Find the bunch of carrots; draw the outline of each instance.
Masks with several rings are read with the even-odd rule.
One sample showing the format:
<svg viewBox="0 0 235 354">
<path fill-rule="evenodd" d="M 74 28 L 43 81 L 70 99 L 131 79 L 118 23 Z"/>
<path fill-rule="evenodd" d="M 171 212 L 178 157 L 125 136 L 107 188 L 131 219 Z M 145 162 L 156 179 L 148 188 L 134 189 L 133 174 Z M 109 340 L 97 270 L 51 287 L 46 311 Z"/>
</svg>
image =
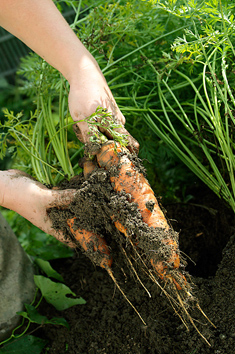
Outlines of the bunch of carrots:
<svg viewBox="0 0 235 354">
<path fill-rule="evenodd" d="M 185 324 L 185 317 L 187 317 L 203 338 L 207 341 L 198 330 L 188 311 L 189 303 L 194 303 L 200 310 L 204 314 L 192 294 L 191 284 L 182 267 L 178 242 L 178 236 L 170 227 L 145 176 L 135 165 L 128 149 L 113 141 L 107 141 L 102 145 L 95 158 L 96 159 L 86 161 L 84 165 L 84 175 L 87 179 L 98 167 L 109 171 L 114 169 L 116 173 L 110 173 L 110 178 L 113 188 L 116 193 L 125 193 L 128 201 L 136 204 L 137 208 L 141 215 L 142 221 L 147 231 L 143 234 L 147 238 L 154 233 L 157 240 L 155 243 L 150 239 L 143 243 L 140 236 L 131 234 L 125 224 L 126 223 L 120 221 L 118 215 L 111 215 L 111 220 L 120 233 L 122 233 L 131 244 L 137 255 L 145 255 L 146 260 L 141 256 L 145 271 L 154 282 L 159 285 L 170 301 L 176 312 Z M 96 264 L 105 269 L 114 281 L 121 292 L 137 313 L 143 322 L 145 323 L 143 319 L 138 312 L 127 298 L 120 287 L 117 283 L 112 271 L 112 256 L 108 246 L 104 238 L 92 232 L 75 227 L 75 217 L 66 221 L 69 227 L 73 236 L 81 247 Z M 147 244 L 150 248 L 153 245 L 157 245 L 159 249 L 146 249 Z M 136 272 L 134 272 L 143 286 L 141 281 Z"/>
<path fill-rule="evenodd" d="M 169 253 L 169 257 L 163 261 L 158 261 L 154 255 L 149 259 L 157 275 L 163 280 L 172 279 L 177 289 L 181 290 L 186 283 L 185 275 L 181 274 L 180 278 L 177 282 L 169 273 L 169 269 L 179 269 L 180 263 L 179 250 L 177 240 L 170 237 L 172 234 L 166 219 L 148 182 L 144 175 L 136 169 L 133 163 L 128 156 L 130 154 L 127 148 L 123 147 L 112 141 L 108 141 L 101 148 L 96 157 L 99 167 L 109 170 L 116 165 L 118 173 L 115 172 L 115 176 L 111 176 L 110 179 L 116 192 L 124 192 L 132 197 L 130 201 L 136 203 L 141 214 L 143 221 L 148 227 L 152 227 L 156 229 L 160 229 L 166 234 L 162 241 L 168 249 Z M 106 269 L 111 268 L 111 256 L 103 238 L 96 235 L 95 238 L 99 243 L 97 250 L 103 254 L 103 258 L 101 261 L 100 266 Z M 76 230 L 75 237 L 81 243 L 83 248 L 87 248 L 87 243 L 94 238 L 94 233 L 83 230 Z M 96 169 L 96 165 L 92 159 L 84 164 L 84 175 L 88 176 Z M 128 230 L 117 220 L 113 222 L 118 230 L 128 237 Z M 73 220 L 67 222 L 72 226 Z M 113 220 L 116 219 L 114 214 Z M 71 227 L 71 231 L 74 229 Z"/>
</svg>

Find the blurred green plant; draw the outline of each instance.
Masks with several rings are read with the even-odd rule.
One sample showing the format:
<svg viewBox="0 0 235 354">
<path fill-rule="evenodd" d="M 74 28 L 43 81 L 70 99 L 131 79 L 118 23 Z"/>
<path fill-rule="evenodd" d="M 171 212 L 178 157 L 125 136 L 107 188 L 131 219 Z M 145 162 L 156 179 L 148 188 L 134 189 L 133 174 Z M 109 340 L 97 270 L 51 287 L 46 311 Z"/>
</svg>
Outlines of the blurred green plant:
<svg viewBox="0 0 235 354">
<path fill-rule="evenodd" d="M 2 145 L 0 158 L 3 158 L 7 150 L 15 157 L 16 164 L 20 160 L 20 167 L 35 177 L 42 183 L 49 185 L 55 185 L 65 176 L 69 179 L 76 173 L 80 171 L 77 158 L 81 153 L 84 145 L 77 141 L 75 143 L 75 135 L 72 130 L 73 121 L 69 115 L 67 101 L 68 91 L 65 81 L 58 72 L 47 64 L 35 54 L 30 54 L 28 57 L 23 59 L 19 75 L 24 72 L 27 79 L 23 81 L 24 85 L 22 88 L 24 92 L 34 98 L 36 108 L 29 118 L 25 118 L 22 112 L 15 115 L 7 109 L 4 110 L 5 122 L 1 126 L 2 131 L 1 136 L 1 143 Z M 67 140 L 70 133 L 70 142 Z"/>
<path fill-rule="evenodd" d="M 155 63 L 149 60 L 149 64 L 156 78 L 159 101 L 162 109 L 162 113 L 158 113 L 149 106 L 149 112 L 145 114 L 146 121 L 152 130 L 168 145 L 172 148 L 175 153 L 193 172 L 235 211 L 235 186 L 234 171 L 235 167 L 234 134 L 234 126 L 235 122 L 234 115 L 235 102 L 234 95 L 234 28 L 235 24 L 233 15 L 231 11 L 234 7 L 232 3 L 217 1 L 200 2 L 192 1 L 178 7 L 165 6 L 167 2 L 161 5 L 165 10 L 178 17 L 187 18 L 189 26 L 181 37 L 177 37 L 172 45 L 172 50 L 176 53 L 174 57 L 169 57 L 168 63 L 163 72 L 159 70 Z M 183 94 L 187 89 L 187 95 Z"/>
<path fill-rule="evenodd" d="M 47 340 L 39 338 L 35 336 L 31 335 L 26 335 L 20 338 L 16 337 L 16 340 L 12 339 L 11 342 L 7 343 L 2 347 L 1 348 L 1 354 L 7 354 L 11 353 L 18 354 L 32 353 L 36 354 L 40 354 L 47 343 Z"/>
</svg>

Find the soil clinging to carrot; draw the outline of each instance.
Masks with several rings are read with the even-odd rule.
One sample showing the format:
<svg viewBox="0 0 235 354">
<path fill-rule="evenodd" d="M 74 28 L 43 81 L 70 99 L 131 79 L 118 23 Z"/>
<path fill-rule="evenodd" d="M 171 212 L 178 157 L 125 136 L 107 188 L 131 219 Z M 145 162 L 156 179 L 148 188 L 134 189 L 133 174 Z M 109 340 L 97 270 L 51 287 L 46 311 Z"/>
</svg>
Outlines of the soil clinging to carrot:
<svg viewBox="0 0 235 354">
<path fill-rule="evenodd" d="M 141 267 L 141 260 L 136 259 L 133 248 L 126 237 L 115 228 L 114 223 L 117 219 L 128 231 L 128 235 L 132 237 L 132 241 L 138 245 L 138 247 L 146 252 L 145 257 L 151 257 L 152 253 L 158 253 L 159 260 L 163 261 L 169 258 L 170 247 L 160 241 L 167 237 L 178 242 L 178 234 L 171 229 L 166 232 L 160 228 L 156 229 L 148 227 L 143 221 L 140 213 L 137 207 L 136 203 L 130 202 L 131 197 L 124 192 L 116 193 L 113 189 L 110 179 L 110 172 L 100 168 L 93 173 L 86 181 L 83 176 L 77 176 L 68 182 L 64 182 L 60 187 L 61 189 L 70 188 L 77 188 L 77 193 L 75 199 L 68 208 L 59 210 L 56 208 L 51 209 L 49 215 L 53 222 L 53 227 L 62 231 L 75 242 L 67 224 L 68 219 L 76 218 L 74 222 L 75 227 L 96 233 L 105 238 L 111 250 L 119 248 L 119 250 L 124 249 L 127 254 L 132 258 L 136 265 Z M 114 167 L 111 172 L 114 176 L 116 173 Z M 94 256 L 92 252 L 91 257 L 92 261 L 95 261 Z M 86 251 L 86 255 L 89 256 Z"/>
</svg>

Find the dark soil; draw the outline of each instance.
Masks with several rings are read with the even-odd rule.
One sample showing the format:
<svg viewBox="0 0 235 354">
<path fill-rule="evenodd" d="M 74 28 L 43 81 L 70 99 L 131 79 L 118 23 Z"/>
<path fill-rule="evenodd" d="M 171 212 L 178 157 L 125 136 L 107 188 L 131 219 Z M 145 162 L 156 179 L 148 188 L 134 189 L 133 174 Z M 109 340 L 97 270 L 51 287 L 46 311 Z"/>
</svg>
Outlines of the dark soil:
<svg viewBox="0 0 235 354">
<path fill-rule="evenodd" d="M 216 327 L 212 326 L 198 311 L 192 309 L 191 314 L 198 321 L 197 326 L 202 334 L 209 342 L 211 346 L 206 343 L 193 326 L 189 324 L 189 332 L 174 311 L 170 303 L 160 288 L 147 277 L 142 276 L 145 286 L 151 294 L 151 299 L 145 290 L 136 279 L 120 251 L 120 243 L 116 240 L 109 239 L 114 260 L 112 268 L 118 283 L 145 321 L 145 326 L 131 306 L 127 302 L 105 270 L 93 264 L 85 254 L 78 249 L 73 258 L 54 261 L 53 265 L 63 276 L 66 284 L 79 296 L 83 297 L 87 301 L 86 305 L 75 306 L 62 312 L 58 312 L 51 306 L 44 302 L 40 309 L 41 313 L 49 317 L 57 316 L 66 318 L 70 326 L 70 330 L 60 326 L 46 326 L 37 333 L 42 337 L 48 339 L 47 354 L 91 354 L 99 353 L 114 354 L 202 354 L 208 353 L 221 354 L 234 354 L 235 350 L 235 274 L 233 267 L 235 260 L 235 225 L 234 214 L 224 205 L 222 201 L 205 187 L 190 192 L 195 196 L 191 203 L 185 204 L 180 203 L 164 205 L 169 220 L 175 231 L 179 232 L 179 240 L 181 252 L 189 257 L 187 269 L 190 273 L 194 284 L 194 292 L 203 310 Z M 109 200 L 113 193 L 111 187 L 104 190 L 100 187 L 98 199 L 87 189 L 79 197 L 84 199 L 79 211 L 85 210 L 84 214 L 80 214 L 79 223 L 83 221 L 85 215 L 89 215 L 91 231 L 95 229 L 101 235 L 107 237 L 107 229 L 105 219 L 106 211 L 104 215 L 100 210 L 104 193 Z M 104 183 L 106 176 L 103 172 L 95 179 L 95 183 Z M 84 209 L 87 193 L 91 193 L 89 197 L 92 208 Z M 111 222 L 109 224 L 111 236 L 116 232 Z M 69 214 L 64 214 L 64 219 L 68 218 Z M 127 244 L 127 253 L 129 249 Z"/>
</svg>

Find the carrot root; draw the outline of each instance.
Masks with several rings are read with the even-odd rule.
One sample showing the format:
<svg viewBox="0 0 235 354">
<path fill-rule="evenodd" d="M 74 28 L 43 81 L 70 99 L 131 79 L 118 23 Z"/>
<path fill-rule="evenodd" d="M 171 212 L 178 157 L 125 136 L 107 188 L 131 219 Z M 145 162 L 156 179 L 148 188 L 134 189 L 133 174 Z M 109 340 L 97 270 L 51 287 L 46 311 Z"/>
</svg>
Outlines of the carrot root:
<svg viewBox="0 0 235 354">
<path fill-rule="evenodd" d="M 123 296 L 130 305 L 134 310 L 137 314 L 145 326 L 146 326 L 146 324 L 142 317 L 135 307 L 127 297 L 117 282 L 111 270 L 112 269 L 107 269 L 107 271 L 111 278 L 114 282 L 119 290 L 122 294 Z"/>
<path fill-rule="evenodd" d="M 95 233 L 83 229 L 75 228 L 74 226 L 74 222 L 76 218 L 66 220 L 72 234 L 81 247 L 86 253 L 89 258 L 95 263 L 101 267 L 107 269 L 111 268 L 112 262 L 112 258 L 108 247 L 104 239 Z"/>
</svg>

